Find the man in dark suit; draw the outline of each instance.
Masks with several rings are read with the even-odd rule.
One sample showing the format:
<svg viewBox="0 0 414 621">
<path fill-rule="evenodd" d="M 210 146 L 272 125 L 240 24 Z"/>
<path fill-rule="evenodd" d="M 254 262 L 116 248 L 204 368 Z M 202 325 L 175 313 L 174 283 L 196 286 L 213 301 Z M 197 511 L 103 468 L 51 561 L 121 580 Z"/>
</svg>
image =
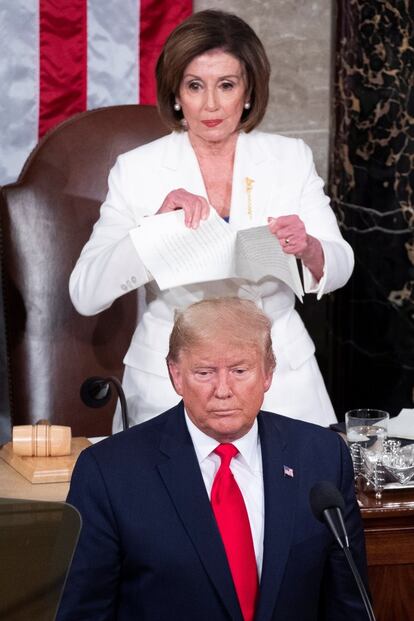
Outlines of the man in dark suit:
<svg viewBox="0 0 414 621">
<path fill-rule="evenodd" d="M 135 620 L 162 621 L 355 621 L 367 618 L 355 584 L 342 552 L 337 548 L 328 529 L 312 516 L 308 495 L 315 482 L 328 479 L 343 493 L 346 506 L 344 514 L 354 556 L 364 579 L 366 574 L 364 544 L 361 520 L 354 493 L 352 465 L 346 445 L 336 433 L 311 424 L 260 411 L 265 391 L 270 387 L 275 364 L 268 320 L 252 302 L 227 298 L 196 303 L 178 316 L 171 335 L 168 367 L 176 392 L 184 398 L 177 406 L 154 419 L 113 436 L 81 452 L 73 474 L 68 501 L 79 509 L 84 523 L 57 619 L 71 621 Z"/>
</svg>

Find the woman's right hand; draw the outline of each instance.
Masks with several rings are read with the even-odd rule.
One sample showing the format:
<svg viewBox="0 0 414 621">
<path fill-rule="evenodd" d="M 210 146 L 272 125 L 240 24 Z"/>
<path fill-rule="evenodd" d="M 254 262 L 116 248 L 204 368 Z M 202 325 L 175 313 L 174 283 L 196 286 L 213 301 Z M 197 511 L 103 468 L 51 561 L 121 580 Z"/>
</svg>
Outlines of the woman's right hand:
<svg viewBox="0 0 414 621">
<path fill-rule="evenodd" d="M 201 220 L 207 219 L 210 211 L 210 207 L 207 201 L 204 197 L 193 194 L 181 188 L 172 191 L 167 195 L 157 213 L 158 214 L 174 211 L 180 209 L 184 210 L 184 222 L 187 227 L 195 229 L 199 226 Z"/>
</svg>

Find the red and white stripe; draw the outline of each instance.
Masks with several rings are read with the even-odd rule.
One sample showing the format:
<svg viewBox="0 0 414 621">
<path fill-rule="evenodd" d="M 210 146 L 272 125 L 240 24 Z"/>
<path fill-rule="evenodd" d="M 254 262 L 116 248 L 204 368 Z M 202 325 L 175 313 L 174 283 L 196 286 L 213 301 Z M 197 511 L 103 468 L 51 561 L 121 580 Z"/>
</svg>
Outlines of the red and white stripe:
<svg viewBox="0 0 414 621">
<path fill-rule="evenodd" d="M 154 66 L 164 41 L 173 28 L 192 12 L 192 0 L 14 0 L 0 4 L 0 79 L 2 86 L 0 93 L 0 185 L 16 179 L 27 156 L 38 140 L 48 129 L 73 114 L 97 107 L 133 103 L 154 104 L 155 100 Z"/>
</svg>

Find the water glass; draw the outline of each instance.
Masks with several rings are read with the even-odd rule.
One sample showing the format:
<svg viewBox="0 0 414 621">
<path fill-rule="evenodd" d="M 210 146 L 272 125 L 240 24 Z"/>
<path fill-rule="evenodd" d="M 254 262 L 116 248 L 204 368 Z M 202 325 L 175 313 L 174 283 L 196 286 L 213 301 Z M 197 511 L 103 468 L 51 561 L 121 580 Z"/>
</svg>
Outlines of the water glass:
<svg viewBox="0 0 414 621">
<path fill-rule="evenodd" d="M 367 408 L 361 408 L 348 411 L 345 416 L 347 442 L 349 446 L 353 460 L 356 475 L 362 473 L 371 479 L 375 481 L 374 486 L 375 488 L 379 486 L 380 480 L 377 481 L 379 472 L 377 466 L 381 462 L 388 433 L 388 429 L 389 413 L 382 410 Z"/>
</svg>

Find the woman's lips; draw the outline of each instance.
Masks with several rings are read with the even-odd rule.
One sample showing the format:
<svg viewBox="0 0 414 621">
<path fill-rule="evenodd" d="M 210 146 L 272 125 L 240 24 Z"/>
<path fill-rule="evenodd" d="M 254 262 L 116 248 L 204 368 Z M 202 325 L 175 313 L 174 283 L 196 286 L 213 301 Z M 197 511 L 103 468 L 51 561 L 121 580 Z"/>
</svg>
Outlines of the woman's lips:
<svg viewBox="0 0 414 621">
<path fill-rule="evenodd" d="M 214 119 L 212 120 L 203 120 L 202 123 L 208 127 L 215 127 L 222 123 L 222 119 Z"/>
</svg>

